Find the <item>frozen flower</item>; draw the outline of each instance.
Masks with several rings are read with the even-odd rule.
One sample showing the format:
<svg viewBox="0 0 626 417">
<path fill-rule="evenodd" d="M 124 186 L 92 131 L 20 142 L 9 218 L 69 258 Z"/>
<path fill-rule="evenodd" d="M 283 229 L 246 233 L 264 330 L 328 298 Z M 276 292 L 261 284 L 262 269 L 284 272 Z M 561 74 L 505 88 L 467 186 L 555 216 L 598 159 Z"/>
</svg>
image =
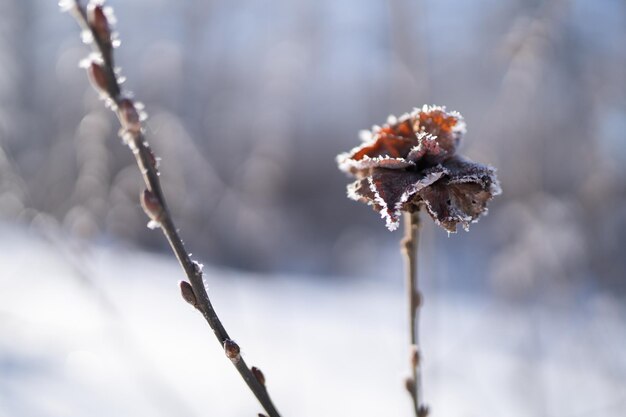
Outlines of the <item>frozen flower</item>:
<svg viewBox="0 0 626 417">
<path fill-rule="evenodd" d="M 361 135 L 364 143 L 350 151 L 337 156 L 337 162 L 341 170 L 358 179 L 348 186 L 348 197 L 371 205 L 386 221 L 389 230 L 397 229 L 401 211 L 411 212 L 423 205 L 436 223 L 450 232 L 455 232 L 458 223 L 467 231 L 471 222 L 477 221 L 480 215 L 487 212 L 486 203 L 501 192 L 494 168 L 476 163 L 457 155 L 456 151 L 465 132 L 465 124 L 461 115 L 456 112 L 447 112 L 444 107 L 425 106 L 399 118 L 391 116 L 383 127 L 374 126 L 372 130 Z"/>
</svg>

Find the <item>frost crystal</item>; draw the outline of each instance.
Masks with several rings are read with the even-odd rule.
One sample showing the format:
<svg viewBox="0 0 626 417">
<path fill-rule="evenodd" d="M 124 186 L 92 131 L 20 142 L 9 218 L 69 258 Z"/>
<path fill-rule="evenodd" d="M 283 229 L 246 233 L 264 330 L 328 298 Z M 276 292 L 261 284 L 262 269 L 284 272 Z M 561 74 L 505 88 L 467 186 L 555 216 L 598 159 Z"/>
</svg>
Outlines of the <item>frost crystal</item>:
<svg viewBox="0 0 626 417">
<path fill-rule="evenodd" d="M 423 205 L 435 222 L 450 233 L 455 233 L 458 223 L 465 230 L 483 214 L 487 212 L 486 203 L 501 192 L 494 168 L 470 161 L 455 154 L 466 129 L 465 121 L 458 112 L 447 112 L 444 106 L 424 106 L 400 117 L 390 116 L 385 124 L 360 133 L 362 144 L 336 157 L 339 168 L 358 179 L 348 186 L 348 198 L 369 204 L 381 214 L 389 231 L 398 228 L 401 211 L 413 211 Z"/>
<path fill-rule="evenodd" d="M 159 228 L 161 225 L 161 223 L 157 221 L 153 220 L 151 220 L 147 223 L 147 227 L 152 230 Z"/>
<path fill-rule="evenodd" d="M 60 0 L 58 3 L 59 6 L 62 12 L 66 12 L 72 10 L 76 5 L 75 0 Z"/>
<path fill-rule="evenodd" d="M 81 33 L 81 39 L 83 43 L 88 44 L 92 43 L 94 39 L 93 36 L 92 32 L 89 30 L 83 30 Z"/>
<path fill-rule="evenodd" d="M 196 272 L 199 274 L 201 274 L 203 270 L 204 266 L 203 264 L 194 260 L 192 263 Z"/>
</svg>

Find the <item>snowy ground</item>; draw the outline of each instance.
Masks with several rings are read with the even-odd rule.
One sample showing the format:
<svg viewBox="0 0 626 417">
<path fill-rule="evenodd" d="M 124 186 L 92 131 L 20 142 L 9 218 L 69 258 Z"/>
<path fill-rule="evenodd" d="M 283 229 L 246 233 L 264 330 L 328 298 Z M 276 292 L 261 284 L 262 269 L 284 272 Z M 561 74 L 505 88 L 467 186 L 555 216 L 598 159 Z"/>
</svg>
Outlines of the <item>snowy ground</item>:
<svg viewBox="0 0 626 417">
<path fill-rule="evenodd" d="M 120 248 L 91 248 L 78 255 L 66 245 L 53 245 L 36 234 L 3 225 L 0 247 L 0 417 L 53 416 L 254 416 L 260 409 L 230 364 L 202 318 L 180 299 L 176 285 L 182 274 L 173 259 Z M 426 398 L 436 417 L 581 417 L 586 416 L 623 417 L 626 413 L 626 309 L 617 300 L 596 294 L 574 304 L 511 304 L 489 297 L 442 293 L 428 296 L 423 315 L 423 330 Z M 311 277 L 261 277 L 207 268 L 206 279 L 216 307 L 234 339 L 238 341 L 249 364 L 259 366 L 265 372 L 270 392 L 284 416 L 411 416 L 410 403 L 402 382 L 407 370 L 404 299 L 401 282 L 339 280 Z"/>
</svg>

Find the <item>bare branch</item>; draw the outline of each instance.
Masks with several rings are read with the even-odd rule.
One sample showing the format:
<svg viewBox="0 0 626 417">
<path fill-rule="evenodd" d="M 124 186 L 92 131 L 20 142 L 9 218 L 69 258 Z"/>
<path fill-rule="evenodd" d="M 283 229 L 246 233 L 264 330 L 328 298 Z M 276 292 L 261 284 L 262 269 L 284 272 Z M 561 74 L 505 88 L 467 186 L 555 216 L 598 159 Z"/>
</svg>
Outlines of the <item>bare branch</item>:
<svg viewBox="0 0 626 417">
<path fill-rule="evenodd" d="M 418 287 L 417 255 L 419 228 L 420 228 L 419 209 L 412 212 L 405 212 L 405 236 L 401 243 L 401 247 L 406 261 L 406 277 L 409 312 L 410 355 L 411 375 L 406 381 L 406 387 L 412 398 L 414 407 L 416 417 L 426 417 L 430 411 L 423 403 L 422 395 L 421 366 L 421 356 L 419 338 L 419 312 L 422 302 L 422 297 Z"/>
<path fill-rule="evenodd" d="M 215 312 L 204 285 L 201 265 L 191 259 L 179 235 L 169 211 L 160 182 L 156 159 L 145 137 L 138 105 L 129 97 L 125 95 L 120 85 L 119 75 L 114 63 L 113 51 L 117 43 L 116 34 L 112 31 L 111 22 L 106 9 L 98 2 L 90 2 L 86 7 L 78 0 L 63 0 L 62 7 L 71 12 L 83 30 L 83 39 L 90 42 L 94 53 L 85 64 L 91 81 L 97 91 L 101 94 L 107 105 L 116 113 L 121 125 L 120 136 L 133 153 L 147 189 L 141 194 L 140 202 L 150 220 L 149 226 L 154 228 L 158 227 L 162 230 L 187 277 L 189 282 L 184 281 L 180 284 L 183 298 L 201 312 L 228 356 L 252 392 L 270 417 L 280 417 L 271 400 L 264 384 L 264 378 L 259 378 L 260 371 L 249 368 L 241 357 L 239 346 L 232 340 Z"/>
</svg>

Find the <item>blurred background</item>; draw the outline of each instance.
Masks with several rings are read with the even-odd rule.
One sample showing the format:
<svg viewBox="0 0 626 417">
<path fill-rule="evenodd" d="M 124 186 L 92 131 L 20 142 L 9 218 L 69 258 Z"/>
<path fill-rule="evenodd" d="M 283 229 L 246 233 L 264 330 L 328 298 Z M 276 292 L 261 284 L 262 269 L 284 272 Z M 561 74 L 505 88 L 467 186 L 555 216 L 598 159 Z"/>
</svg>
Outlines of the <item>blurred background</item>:
<svg viewBox="0 0 626 417">
<path fill-rule="evenodd" d="M 314 358 L 311 336 L 335 320 L 336 334 L 354 331 L 352 324 L 363 321 L 363 345 L 385 334 L 378 353 L 363 354 L 363 361 L 404 349 L 403 266 L 397 245 L 402 232 L 389 233 L 374 210 L 345 198 L 349 179 L 336 168 L 335 155 L 359 144 L 358 132 L 423 104 L 438 104 L 463 113 L 469 129 L 461 152 L 472 159 L 496 166 L 504 193 L 489 204 L 490 213 L 469 231 L 449 236 L 425 218 L 420 240 L 420 274 L 427 302 L 424 313 L 425 351 L 441 358 L 426 366 L 426 388 L 437 415 L 485 415 L 485 404 L 503 404 L 486 414 L 514 416 L 621 416 L 626 405 L 625 329 L 626 259 L 622 254 L 626 237 L 626 3 L 621 0 L 340 0 L 202 1 L 120 0 L 107 2 L 114 7 L 122 45 L 116 52 L 130 91 L 147 106 L 147 137 L 161 160 L 162 181 L 173 215 L 190 251 L 209 267 L 209 281 L 238 301 L 222 305 L 237 331 L 259 345 L 249 353 L 266 360 L 268 369 L 307 357 L 313 372 L 333 372 L 338 390 L 345 390 L 361 367 L 352 369 L 329 352 L 324 361 Z M 83 373 L 71 373 L 103 352 L 100 328 L 83 316 L 85 303 L 98 311 L 115 330 L 121 348 L 154 317 L 143 317 L 135 327 L 124 293 L 140 306 L 157 307 L 141 295 L 163 284 L 162 295 L 173 293 L 162 309 L 181 309 L 172 283 L 181 278 L 161 234 L 145 228 L 147 220 L 137 201 L 142 183 L 132 156 L 117 137 L 118 122 L 99 100 L 77 63 L 88 54 L 75 22 L 51 1 L 0 0 L 0 232 L 3 236 L 0 270 L 0 415 L 129 415 L 129 403 L 137 415 L 147 413 L 135 397 L 127 402 L 99 399 L 120 408 L 83 408 L 68 398 L 67 404 L 27 406 L 31 394 L 63 374 L 66 384 L 85 384 Z M 168 335 L 155 331 L 154 340 L 134 346 L 133 360 L 155 348 L 153 361 L 132 372 L 142 380 L 174 380 L 176 349 L 162 350 Z M 376 379 L 371 392 L 382 396 L 379 409 L 358 401 L 342 415 L 377 415 L 410 415 L 401 387 Z M 311 393 L 324 387 L 315 386 L 304 392 L 276 393 L 293 415 L 336 415 L 340 396 L 323 410 Z M 81 317 L 95 344 L 79 348 L 72 342 L 82 330 L 46 333 L 51 323 L 41 321 L 41 311 L 59 311 L 55 327 Z M 276 332 L 281 325 L 299 348 L 280 360 L 262 331 Z M 202 392 L 171 400 L 172 409 L 201 410 Z M 380 373 L 398 382 L 406 364 L 401 354 Z M 252 415 L 253 401 L 238 414 L 226 399 L 214 415 Z M 179 318 L 198 325 L 185 338 L 208 330 L 185 308 Z M 119 281 L 133 270 L 134 299 Z M 193 377 L 190 369 L 173 387 L 152 390 L 171 393 Z M 194 343 L 200 357 L 220 355 L 205 352 L 203 338 Z M 252 296 L 250 290 L 276 300 L 276 307 Z M 38 310 L 22 306 L 31 297 L 41 298 Z M 287 368 L 284 372 L 283 387 L 294 389 Z M 239 383 L 233 375 L 233 391 L 247 397 Z M 349 390 L 355 398 L 368 390 L 359 386 Z M 349 349 L 340 336 L 337 347 Z"/>
</svg>

